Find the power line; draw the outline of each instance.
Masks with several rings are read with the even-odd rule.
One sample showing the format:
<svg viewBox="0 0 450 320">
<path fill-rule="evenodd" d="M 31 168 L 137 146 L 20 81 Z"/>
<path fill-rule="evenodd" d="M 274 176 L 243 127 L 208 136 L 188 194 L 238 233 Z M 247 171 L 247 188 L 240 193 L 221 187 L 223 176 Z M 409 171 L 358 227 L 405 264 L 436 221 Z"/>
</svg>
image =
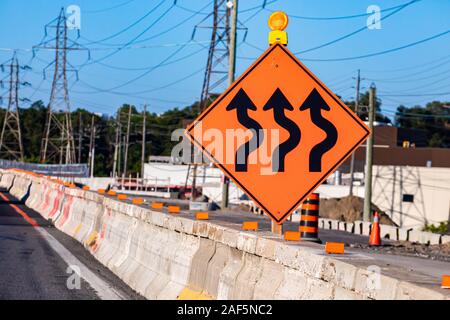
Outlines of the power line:
<svg viewBox="0 0 450 320">
<path fill-rule="evenodd" d="M 122 46 L 118 48 L 111 53 L 104 56 L 98 59 L 93 61 L 89 61 L 84 64 L 80 66 L 79 65 L 80 69 L 87 65 L 95 64 L 96 63 L 104 60 L 118 53 L 131 44 L 132 44 L 149 30 L 153 27 L 162 19 L 173 9 L 174 5 L 173 3 L 168 9 L 167 9 L 156 19 L 147 27 L 141 32 L 136 36 L 132 38 L 132 39 Z M 163 0 L 159 3 L 161 4 L 166 0 Z"/>
<path fill-rule="evenodd" d="M 144 77 L 149 74 L 153 71 L 162 66 L 167 65 L 168 61 L 186 47 L 182 46 L 176 50 L 156 65 L 152 67 L 143 73 L 119 85 L 117 85 L 108 89 L 104 89 L 93 86 L 85 82 L 84 83 L 88 86 L 97 91 L 102 92 L 114 92 L 114 90 L 121 88 L 130 84 Z M 193 55 L 189 55 L 182 58 L 187 58 Z M 180 61 L 180 59 L 179 58 L 176 62 Z M 88 93 L 90 92 L 86 92 L 84 93 Z"/>
<path fill-rule="evenodd" d="M 320 59 L 302 58 L 303 61 L 315 61 L 319 62 L 336 61 L 343 61 L 354 60 L 372 57 L 386 54 L 401 50 L 421 44 L 430 41 L 444 36 L 450 33 L 450 29 L 445 31 L 424 39 L 405 45 L 398 47 L 373 53 L 362 55 L 350 57 L 337 58 L 325 59 Z"/>
<path fill-rule="evenodd" d="M 323 17 L 315 17 L 305 16 L 295 15 L 289 14 L 289 18 L 299 19 L 304 20 L 319 20 L 317 21 L 326 20 L 344 20 L 362 17 L 366 17 L 372 15 L 372 13 L 363 13 L 361 14 L 347 15 L 343 16 Z M 406 4 L 401 4 L 403 5 L 399 5 L 392 7 L 380 10 L 380 12 L 386 12 L 400 8 Z M 268 11 L 273 12 L 272 10 L 266 9 Z"/>
<path fill-rule="evenodd" d="M 354 31 L 350 33 L 340 37 L 336 39 L 317 46 L 307 49 L 295 52 L 294 54 L 301 54 L 309 52 L 326 47 L 346 39 L 350 37 L 368 29 L 367 25 Z M 409 6 L 422 0 L 413 0 L 401 6 L 394 11 L 387 15 L 381 18 L 379 21 L 383 21 L 394 15 Z"/>
<path fill-rule="evenodd" d="M 395 111 L 385 110 L 382 109 L 382 112 L 389 114 L 393 114 L 397 116 L 398 115 L 403 116 L 407 116 L 421 118 L 443 118 L 450 119 L 450 115 L 445 115 L 427 114 L 423 114 L 411 113 Z"/>
<path fill-rule="evenodd" d="M 433 60 L 423 63 L 416 65 L 394 69 L 380 70 L 365 70 L 366 72 L 375 73 L 392 73 L 415 69 L 421 68 L 447 59 L 450 58 L 450 55 L 446 55 L 442 57 L 434 60 Z"/>
<path fill-rule="evenodd" d="M 160 1 L 156 6 L 151 9 L 145 14 L 140 18 L 131 24 L 115 33 L 109 36 L 99 40 L 90 40 L 84 37 L 83 38 L 89 41 L 88 45 L 91 44 L 101 43 L 102 42 L 113 38 L 127 31 L 138 24 L 150 15 L 160 7 L 164 2 L 164 0 Z"/>
<path fill-rule="evenodd" d="M 420 94 L 420 92 L 417 92 L 417 90 L 431 87 L 432 86 L 437 83 L 439 83 L 445 80 L 448 80 L 449 78 L 447 73 L 445 76 L 446 77 L 440 78 L 430 83 L 424 84 L 421 85 L 416 87 L 405 89 L 401 91 L 400 91 L 397 93 L 404 94 L 408 94 L 411 92 L 415 94 Z M 442 89 L 447 88 L 450 86 L 448 85 L 444 85 L 437 88 L 434 88 L 434 90 Z M 386 91 L 385 91 L 381 91 L 391 95 L 392 92 Z"/>
<path fill-rule="evenodd" d="M 433 40 L 444 36 L 450 33 L 450 29 L 443 32 L 434 35 L 424 39 L 398 47 L 367 54 L 357 56 L 337 58 L 329 58 L 325 59 L 317 58 L 318 59 L 312 58 L 301 58 L 302 61 L 321 62 L 330 62 L 345 61 L 361 59 L 382 55 L 402 50 L 411 47 Z M 254 57 L 249 57 L 239 56 L 238 58 L 242 60 L 253 60 L 257 59 Z"/>
<path fill-rule="evenodd" d="M 169 60 L 185 47 L 182 46 L 166 58 L 161 62 L 145 72 L 138 76 L 126 82 L 114 87 L 108 89 L 104 89 L 98 88 L 87 83 L 81 80 L 85 85 L 99 92 L 105 92 L 109 93 L 122 95 L 139 94 L 147 93 L 156 91 L 164 89 L 173 85 L 179 83 L 192 77 L 206 69 L 202 68 L 195 71 L 182 78 L 172 82 L 160 87 L 147 90 L 132 92 L 118 92 L 113 90 L 126 86 L 130 84 L 147 75 L 151 72 L 158 68 L 170 63 L 165 63 Z M 78 92 L 81 93 L 97 93 L 95 92 Z M 193 55 L 189 55 L 182 58 L 185 59 Z M 169 64 L 176 62 L 180 61 L 181 59 L 176 60 Z M 195 54 L 200 51 L 193 53 Z"/>
<path fill-rule="evenodd" d="M 265 0 L 262 0 L 263 4 L 261 5 L 256 6 L 241 10 L 239 10 L 239 13 L 244 13 L 248 12 L 261 8 L 261 6 L 266 5 L 268 5 L 276 2 L 280 0 L 273 0 L 269 1 Z M 185 11 L 193 13 L 193 12 L 197 12 L 197 11 L 181 5 L 180 5 L 177 0 L 176 5 L 177 7 Z M 210 14 L 210 12 L 202 12 L 203 9 L 199 9 L 201 10 L 197 13 L 205 16 Z"/>
<path fill-rule="evenodd" d="M 406 103 L 405 101 L 401 101 L 390 97 L 382 96 L 383 102 L 388 101 L 392 103 L 395 103 L 401 105 L 407 105 L 411 103 Z M 417 106 L 426 103 L 426 102 L 430 102 L 430 99 L 428 98 L 417 101 L 417 100 L 413 103 Z M 394 107 L 397 108 L 397 107 L 398 106 Z"/>
<path fill-rule="evenodd" d="M 383 79 L 383 78 L 379 79 L 369 78 L 367 80 L 379 82 L 397 83 L 401 83 L 407 81 L 420 81 L 425 80 L 439 76 L 443 74 L 447 74 L 450 73 L 450 69 L 446 70 L 447 71 L 437 73 L 423 77 L 419 78 L 410 78 L 416 75 L 421 75 L 427 72 L 438 68 L 450 62 L 450 60 L 440 65 L 430 68 L 425 71 L 418 72 L 406 75 L 400 76 L 402 77 L 387 78 Z"/>
<path fill-rule="evenodd" d="M 169 62 L 163 63 L 159 63 L 153 66 L 143 67 L 132 68 L 130 67 L 122 67 L 104 63 L 99 61 L 99 65 L 112 69 L 124 71 L 138 71 L 153 70 L 157 68 L 165 66 L 170 65 L 177 62 L 182 61 L 191 57 L 201 52 L 206 48 L 203 47 L 191 53 L 185 55 L 179 58 Z M 180 46 L 184 48 L 188 45 L 192 43 L 193 44 L 201 44 L 199 43 L 191 41 L 190 41 L 186 43 L 185 44 Z M 179 52 L 178 49 L 177 52 Z"/>
<path fill-rule="evenodd" d="M 130 3 L 136 1 L 134 0 L 129 0 L 122 3 L 118 4 L 114 6 L 109 7 L 101 9 L 93 10 L 83 10 L 83 13 L 87 13 L 92 14 L 101 13 L 115 9 L 122 7 Z"/>
<path fill-rule="evenodd" d="M 265 9 L 266 9 L 266 6 L 274 3 L 280 0 L 271 0 L 273 1 L 262 0 L 263 4 L 259 6 L 256 6 L 249 8 L 241 10 L 239 10 L 239 13 L 244 13 L 258 9 L 262 8 Z"/>
<path fill-rule="evenodd" d="M 189 21 L 194 17 L 200 13 L 200 11 L 193 11 L 194 13 L 176 24 L 164 30 L 160 31 L 154 35 L 140 40 L 134 41 L 134 44 L 142 43 L 147 41 L 161 36 L 170 32 L 174 30 L 185 23 Z M 114 44 L 102 43 L 102 45 L 113 46 L 123 46 L 123 43 L 119 44 Z M 201 10 L 209 6 L 212 2 L 209 2 L 208 4 L 200 9 Z M 85 39 L 88 40 L 90 39 Z"/>
<path fill-rule="evenodd" d="M 380 97 L 413 97 L 432 96 L 439 96 L 450 95 L 450 90 L 449 92 L 433 93 L 414 94 L 381 94 Z"/>
</svg>

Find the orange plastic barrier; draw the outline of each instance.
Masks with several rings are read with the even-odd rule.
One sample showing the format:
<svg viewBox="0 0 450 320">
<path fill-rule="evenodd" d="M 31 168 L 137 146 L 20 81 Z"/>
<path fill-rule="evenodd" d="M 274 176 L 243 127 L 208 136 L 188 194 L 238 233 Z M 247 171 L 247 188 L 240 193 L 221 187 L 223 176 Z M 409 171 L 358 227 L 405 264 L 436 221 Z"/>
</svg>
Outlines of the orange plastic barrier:
<svg viewBox="0 0 450 320">
<path fill-rule="evenodd" d="M 450 275 L 443 275 L 442 278 L 441 288 L 446 289 L 450 289 Z"/>
<path fill-rule="evenodd" d="M 286 231 L 284 234 L 284 239 L 287 241 L 299 241 L 300 239 L 300 232 L 290 231 Z"/>
<path fill-rule="evenodd" d="M 127 195 L 123 194 L 120 194 L 116 197 L 120 200 L 126 200 L 127 199 Z"/>
<path fill-rule="evenodd" d="M 196 220 L 208 220 L 209 218 L 209 213 L 207 212 L 197 212 L 196 215 Z"/>
<path fill-rule="evenodd" d="M 132 201 L 133 205 L 134 204 L 140 205 L 143 204 L 144 200 L 141 198 L 133 198 Z"/>
<path fill-rule="evenodd" d="M 171 213 L 180 213 L 180 207 L 178 206 L 169 206 L 168 208 L 168 212 Z"/>
<path fill-rule="evenodd" d="M 257 231 L 258 229 L 258 222 L 252 221 L 244 221 L 242 227 L 243 230 L 252 231 Z"/>
<path fill-rule="evenodd" d="M 344 243 L 328 242 L 326 242 L 325 249 L 326 253 L 331 254 L 344 254 Z"/>
<path fill-rule="evenodd" d="M 159 202 L 153 202 L 151 206 L 151 208 L 156 209 L 162 209 L 164 206 L 164 204 Z"/>
<path fill-rule="evenodd" d="M 83 188 L 82 189 L 86 191 L 90 190 L 90 187 L 88 186 L 83 186 Z"/>
<path fill-rule="evenodd" d="M 99 189 L 96 191 L 100 194 L 103 194 L 107 191 L 104 189 Z"/>
<path fill-rule="evenodd" d="M 117 194 L 118 193 L 112 190 L 110 190 L 106 193 L 110 196 L 116 196 Z"/>
</svg>

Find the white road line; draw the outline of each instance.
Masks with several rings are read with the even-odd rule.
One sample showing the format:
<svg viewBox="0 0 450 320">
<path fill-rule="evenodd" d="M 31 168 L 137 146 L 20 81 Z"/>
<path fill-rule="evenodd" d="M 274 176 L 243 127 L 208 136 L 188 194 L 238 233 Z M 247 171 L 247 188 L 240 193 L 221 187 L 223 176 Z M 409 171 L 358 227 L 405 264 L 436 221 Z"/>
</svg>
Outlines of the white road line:
<svg viewBox="0 0 450 320">
<path fill-rule="evenodd" d="M 70 266 L 77 266 L 80 270 L 80 277 L 84 279 L 95 291 L 100 298 L 104 300 L 123 300 L 124 298 L 121 294 L 110 285 L 95 274 L 79 260 L 49 233 L 45 229 L 41 227 L 35 227 L 35 228 L 49 244 L 52 249 Z"/>
</svg>

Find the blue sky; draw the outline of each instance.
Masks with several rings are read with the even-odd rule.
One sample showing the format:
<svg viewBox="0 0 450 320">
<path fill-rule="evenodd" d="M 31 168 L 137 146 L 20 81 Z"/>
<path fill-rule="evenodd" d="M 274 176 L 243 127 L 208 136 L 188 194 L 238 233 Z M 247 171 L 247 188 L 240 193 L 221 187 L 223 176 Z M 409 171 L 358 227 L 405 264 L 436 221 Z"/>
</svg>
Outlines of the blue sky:
<svg viewBox="0 0 450 320">
<path fill-rule="evenodd" d="M 147 102 L 150 110 L 158 113 L 173 107 L 189 105 L 200 97 L 204 69 L 206 62 L 209 31 L 204 29 L 197 32 L 194 41 L 190 41 L 194 26 L 199 23 L 212 8 L 212 0 L 178 0 L 178 6 L 173 6 L 173 0 L 70 0 L 0 0 L 0 62 L 10 59 L 13 49 L 18 49 L 19 63 L 31 65 L 32 71 L 22 72 L 23 80 L 32 83 L 32 88 L 23 88 L 20 93 L 21 97 L 33 100 L 42 99 L 46 104 L 49 99 L 52 73 L 48 72 L 44 81 L 41 70 L 54 58 L 53 50 L 39 50 L 33 60 L 30 48 L 40 43 L 44 35 L 44 25 L 58 16 L 61 6 L 78 5 L 81 10 L 81 37 L 75 41 L 91 49 L 91 61 L 87 61 L 87 51 L 69 52 L 68 60 L 79 69 L 79 81 L 75 81 L 74 73 L 69 73 L 71 109 L 80 107 L 97 112 L 113 114 L 118 106 L 125 102 L 135 104 L 139 109 Z M 450 95 L 433 95 L 450 92 L 450 32 L 438 38 L 405 49 L 371 57 L 339 61 L 319 61 L 365 55 L 404 46 L 450 30 L 450 0 L 426 0 L 418 1 L 394 13 L 397 9 L 382 12 L 381 30 L 366 29 L 367 16 L 342 19 L 321 19 L 365 14 L 369 5 L 378 5 L 382 10 L 408 3 L 411 0 L 287 0 L 269 1 L 265 9 L 260 8 L 264 0 L 240 0 L 239 21 L 248 28 L 247 40 L 243 42 L 243 31 L 239 36 L 237 75 L 241 74 L 267 46 L 267 19 L 271 10 L 283 10 L 291 16 L 288 31 L 290 49 L 295 52 L 313 49 L 297 56 L 334 91 L 346 99 L 354 99 L 354 78 L 357 69 L 361 69 L 362 87 L 367 89 L 372 81 L 376 83 L 386 114 L 390 117 L 400 103 L 409 106 L 435 100 L 450 100 Z M 335 43 L 314 49 L 358 30 L 363 30 Z M 134 37 L 136 42 L 120 50 L 113 46 L 128 44 Z M 142 20 L 116 36 L 115 35 L 141 18 Z M 69 31 L 70 38 L 76 39 L 76 31 Z M 162 60 L 167 65 L 155 68 Z M 49 33 L 47 41 L 54 36 Z M 106 39 L 97 43 L 88 43 Z"/>
</svg>

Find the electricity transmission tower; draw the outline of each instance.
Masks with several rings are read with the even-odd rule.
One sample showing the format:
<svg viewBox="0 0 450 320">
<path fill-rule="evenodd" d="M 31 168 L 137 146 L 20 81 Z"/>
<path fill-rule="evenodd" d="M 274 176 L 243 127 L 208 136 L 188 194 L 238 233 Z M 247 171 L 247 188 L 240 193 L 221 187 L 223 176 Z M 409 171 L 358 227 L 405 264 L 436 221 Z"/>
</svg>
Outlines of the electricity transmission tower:
<svg viewBox="0 0 450 320">
<path fill-rule="evenodd" d="M 20 124 L 19 109 L 19 101 L 23 101 L 23 99 L 19 99 L 19 87 L 22 85 L 30 85 L 26 82 L 21 83 L 19 80 L 19 72 L 20 68 L 15 52 L 9 64 L 2 64 L 2 69 L 5 67 L 9 67 L 9 74 L 8 79 L 9 87 L 8 104 L 5 113 L 0 139 L 0 158 L 3 159 L 22 161 L 24 156 Z M 24 69 L 29 67 L 25 66 Z M 3 80 L 1 84 L 3 85 Z"/>
<path fill-rule="evenodd" d="M 44 68 L 44 80 L 46 76 L 46 71 L 50 66 L 54 66 L 54 71 L 50 98 L 48 106 L 48 111 L 41 148 L 41 154 L 40 159 L 42 163 L 52 162 L 56 162 L 68 164 L 76 162 L 74 137 L 73 136 L 68 87 L 67 72 L 75 72 L 78 80 L 77 72 L 67 60 L 67 52 L 73 50 L 86 50 L 77 43 L 68 38 L 67 18 L 63 7 L 58 17 L 45 26 L 45 32 L 47 36 L 47 29 L 52 28 L 56 30 L 56 36 L 47 42 L 42 42 L 33 49 L 50 49 L 55 51 L 55 59 L 49 65 Z"/>
<path fill-rule="evenodd" d="M 208 55 L 202 88 L 198 112 L 202 112 L 213 99 L 213 91 L 219 87 L 226 80 L 228 76 L 229 37 L 230 33 L 230 8 L 227 4 L 228 0 L 213 0 L 213 11 L 204 18 L 200 23 L 195 26 L 192 36 L 193 40 L 198 29 L 211 29 L 211 34 Z M 191 194 L 191 200 L 195 200 L 197 195 L 196 188 L 198 171 L 197 150 L 192 146 L 191 162 L 188 167 L 185 186 L 192 185 Z"/>
<path fill-rule="evenodd" d="M 205 71 L 200 100 L 200 112 L 204 110 L 208 104 L 212 102 L 212 98 L 216 89 L 227 80 L 228 74 L 229 42 L 230 44 L 230 15 L 231 11 L 227 0 L 214 0 L 213 5 L 213 11 L 203 19 L 200 23 L 195 26 L 192 37 L 193 39 L 198 28 L 207 29 L 211 29 L 211 38 L 209 46 L 208 57 Z M 204 25 L 207 23 L 212 23 L 208 25 Z"/>
</svg>

